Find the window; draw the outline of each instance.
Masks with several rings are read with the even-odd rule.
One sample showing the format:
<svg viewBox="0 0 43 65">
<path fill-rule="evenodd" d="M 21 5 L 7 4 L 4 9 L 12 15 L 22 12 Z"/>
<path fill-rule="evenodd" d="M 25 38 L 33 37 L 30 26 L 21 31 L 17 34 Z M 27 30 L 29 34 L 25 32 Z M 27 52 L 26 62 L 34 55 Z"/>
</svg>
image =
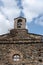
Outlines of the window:
<svg viewBox="0 0 43 65">
<path fill-rule="evenodd" d="M 20 18 L 17 23 L 17 28 L 21 28 L 22 22 L 21 24 L 22 20 Z"/>
<path fill-rule="evenodd" d="M 16 54 L 13 55 L 13 60 L 15 61 L 19 61 L 20 59 L 20 55 Z"/>
</svg>

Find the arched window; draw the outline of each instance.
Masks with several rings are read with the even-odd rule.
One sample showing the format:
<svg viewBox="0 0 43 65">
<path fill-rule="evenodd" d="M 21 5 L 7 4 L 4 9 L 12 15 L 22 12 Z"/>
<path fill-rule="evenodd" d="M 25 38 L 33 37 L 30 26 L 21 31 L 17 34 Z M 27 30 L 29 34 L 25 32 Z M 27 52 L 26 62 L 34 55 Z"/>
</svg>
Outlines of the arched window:
<svg viewBox="0 0 43 65">
<path fill-rule="evenodd" d="M 15 61 L 19 61 L 20 59 L 20 55 L 18 54 L 14 54 L 13 57 L 14 62 Z"/>
<path fill-rule="evenodd" d="M 17 23 L 17 28 L 21 28 L 22 23 L 22 19 L 19 19 Z"/>
</svg>

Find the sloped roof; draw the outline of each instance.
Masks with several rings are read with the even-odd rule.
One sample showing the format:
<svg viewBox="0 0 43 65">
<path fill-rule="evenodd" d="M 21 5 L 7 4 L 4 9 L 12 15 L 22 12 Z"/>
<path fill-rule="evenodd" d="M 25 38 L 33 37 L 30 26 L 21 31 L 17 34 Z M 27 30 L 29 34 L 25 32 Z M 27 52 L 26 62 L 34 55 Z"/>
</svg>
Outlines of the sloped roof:
<svg viewBox="0 0 43 65">
<path fill-rule="evenodd" d="M 7 44 L 7 42 L 11 42 L 11 41 L 15 43 L 16 42 L 23 42 L 21 43 L 26 42 L 28 43 L 29 41 L 29 43 L 32 42 L 39 42 L 43 43 L 43 36 L 41 35 L 40 35 L 29 33 L 28 32 L 25 28 L 25 30 L 15 30 L 13 29 L 9 32 L 11 33 L 5 34 L 0 36 L 0 44 L 2 42 L 3 44 L 3 40 L 5 43 L 5 40 Z M 13 31 L 13 32 L 12 33 L 12 31 Z"/>
</svg>

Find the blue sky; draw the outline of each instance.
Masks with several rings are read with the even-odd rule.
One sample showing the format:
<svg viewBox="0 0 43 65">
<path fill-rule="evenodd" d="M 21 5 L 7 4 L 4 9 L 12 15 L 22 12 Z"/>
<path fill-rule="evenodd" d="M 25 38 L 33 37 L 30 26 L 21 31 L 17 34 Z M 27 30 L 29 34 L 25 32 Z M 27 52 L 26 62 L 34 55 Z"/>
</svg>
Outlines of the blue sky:
<svg viewBox="0 0 43 65">
<path fill-rule="evenodd" d="M 0 35 L 8 33 L 10 29 L 11 30 L 13 27 L 14 29 L 14 18 L 16 18 L 20 16 L 25 17 L 27 21 L 26 24 L 26 28 L 28 29 L 29 33 L 31 33 L 43 35 L 43 0 L 0 0 Z"/>
</svg>

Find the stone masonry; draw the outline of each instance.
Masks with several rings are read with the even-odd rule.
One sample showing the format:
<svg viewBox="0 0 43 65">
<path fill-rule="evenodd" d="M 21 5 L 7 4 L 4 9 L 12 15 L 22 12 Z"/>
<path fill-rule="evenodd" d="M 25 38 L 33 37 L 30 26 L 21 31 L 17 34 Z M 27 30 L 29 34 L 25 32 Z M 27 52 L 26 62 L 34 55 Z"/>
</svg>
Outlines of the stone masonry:
<svg viewBox="0 0 43 65">
<path fill-rule="evenodd" d="M 15 24 L 17 24 L 17 21 L 18 19 L 22 19 L 24 22 L 22 22 L 20 23 L 21 26 L 18 26 L 18 29 L 16 25 L 14 29 L 10 30 L 10 33 L 7 34 L 4 34 L 4 35 L 0 35 L 0 65 L 43 65 L 43 36 L 42 35 L 37 35 L 38 34 L 28 33 L 28 30 L 27 29 L 25 29 L 25 25 L 23 26 L 23 23 L 26 24 L 26 20 L 24 18 L 21 18 L 19 17 L 19 18 L 15 19 L 16 23 Z M 19 27 L 21 27 L 20 29 Z M 21 24 L 22 24 L 22 25 Z M 22 26 L 23 26 L 23 27 Z"/>
</svg>

